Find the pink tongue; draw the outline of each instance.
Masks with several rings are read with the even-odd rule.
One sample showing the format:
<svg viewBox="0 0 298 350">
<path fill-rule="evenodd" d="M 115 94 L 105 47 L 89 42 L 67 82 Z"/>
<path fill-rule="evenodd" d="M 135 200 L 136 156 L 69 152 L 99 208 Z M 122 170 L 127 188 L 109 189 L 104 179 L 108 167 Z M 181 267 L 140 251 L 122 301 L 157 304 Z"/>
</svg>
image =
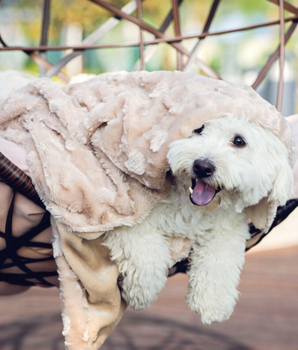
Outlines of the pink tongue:
<svg viewBox="0 0 298 350">
<path fill-rule="evenodd" d="M 211 202 L 214 197 L 216 193 L 216 189 L 210 186 L 203 181 L 202 180 L 198 180 L 191 196 L 191 198 L 195 205 L 202 206 L 206 205 Z"/>
</svg>

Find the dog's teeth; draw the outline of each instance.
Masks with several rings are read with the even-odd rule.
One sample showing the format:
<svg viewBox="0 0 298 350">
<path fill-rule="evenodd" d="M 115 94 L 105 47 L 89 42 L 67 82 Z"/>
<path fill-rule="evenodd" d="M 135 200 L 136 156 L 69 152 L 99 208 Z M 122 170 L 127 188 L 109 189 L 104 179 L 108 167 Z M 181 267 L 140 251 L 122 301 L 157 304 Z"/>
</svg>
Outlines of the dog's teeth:
<svg viewBox="0 0 298 350">
<path fill-rule="evenodd" d="M 190 186 L 189 189 L 190 194 L 194 193 L 193 192 L 193 190 Z"/>
</svg>

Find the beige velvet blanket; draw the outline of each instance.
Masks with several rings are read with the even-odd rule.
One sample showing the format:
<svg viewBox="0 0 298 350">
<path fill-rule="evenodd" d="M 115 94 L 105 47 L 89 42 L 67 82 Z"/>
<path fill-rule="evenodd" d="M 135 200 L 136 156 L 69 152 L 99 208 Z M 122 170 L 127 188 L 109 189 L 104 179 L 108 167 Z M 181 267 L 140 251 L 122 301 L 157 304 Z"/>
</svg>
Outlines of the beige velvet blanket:
<svg viewBox="0 0 298 350">
<path fill-rule="evenodd" d="M 48 80 L 38 80 L 13 94 L 3 105 L 0 111 L 0 135 L 8 140 L 15 142 L 26 148 L 30 174 L 38 192 L 52 216 L 52 226 L 55 238 L 54 251 L 59 270 L 62 291 L 64 331 L 68 348 L 72 350 L 98 349 L 120 318 L 126 305 L 121 300 L 117 284 L 118 271 L 116 266 L 110 262 L 107 249 L 101 245 L 103 233 L 122 225 L 133 225 L 142 221 L 155 205 L 168 194 L 171 184 L 166 156 L 169 144 L 175 140 L 187 137 L 207 120 L 229 113 L 240 117 L 244 115 L 254 122 L 263 126 L 280 138 L 289 151 L 289 162 L 293 167 L 294 153 L 290 128 L 275 108 L 265 101 L 252 89 L 192 74 L 177 72 L 138 72 L 115 75 L 102 75 L 84 83 L 58 87 Z M 271 202 L 265 213 L 266 219 L 262 228 L 268 228 L 273 218 L 277 206 Z M 185 248 L 182 242 L 173 246 L 173 263 L 185 256 Z"/>
</svg>

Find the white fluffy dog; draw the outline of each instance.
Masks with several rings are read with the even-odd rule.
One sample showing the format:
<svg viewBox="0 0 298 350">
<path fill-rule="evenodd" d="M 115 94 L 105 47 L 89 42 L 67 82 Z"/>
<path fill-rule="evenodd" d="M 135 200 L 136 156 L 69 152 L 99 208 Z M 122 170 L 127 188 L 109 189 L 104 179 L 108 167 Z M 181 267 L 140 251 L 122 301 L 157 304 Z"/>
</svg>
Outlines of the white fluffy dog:
<svg viewBox="0 0 298 350">
<path fill-rule="evenodd" d="M 249 236 L 245 208 L 257 204 L 267 196 L 281 204 L 285 203 L 292 189 L 293 177 L 292 170 L 287 161 L 287 149 L 273 134 L 243 117 L 239 118 L 232 115 L 225 115 L 207 123 L 195 130 L 190 138 L 176 141 L 171 144 L 167 157 L 173 176 L 172 188 L 168 197 L 157 205 L 142 223 L 131 227 L 123 227 L 115 229 L 106 235 L 105 244 L 110 248 L 112 260 L 116 261 L 124 278 L 122 284 L 122 295 L 129 305 L 137 310 L 145 308 L 154 301 L 166 282 L 168 269 L 172 264 L 170 248 L 166 236 L 184 237 L 193 240 L 190 256 L 189 285 L 186 300 L 191 309 L 200 314 L 203 323 L 220 322 L 229 318 L 232 312 L 238 295 L 237 288 L 240 274 L 244 261 L 245 243 Z"/>
</svg>

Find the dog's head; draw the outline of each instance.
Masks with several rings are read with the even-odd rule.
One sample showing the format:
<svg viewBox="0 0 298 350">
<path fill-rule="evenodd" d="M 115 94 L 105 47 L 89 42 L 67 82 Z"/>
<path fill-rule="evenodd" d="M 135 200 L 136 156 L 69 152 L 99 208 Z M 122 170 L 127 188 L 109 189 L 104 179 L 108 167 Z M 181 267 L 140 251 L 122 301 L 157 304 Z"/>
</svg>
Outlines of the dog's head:
<svg viewBox="0 0 298 350">
<path fill-rule="evenodd" d="M 239 118 L 227 113 L 227 115 L 209 121 L 195 129 L 189 138 L 176 141 L 171 144 L 168 154 L 168 161 L 174 175 L 181 181 L 190 186 L 190 199 L 193 204 L 199 206 L 204 206 L 212 202 L 219 191 L 221 196 L 227 195 L 232 197 L 237 212 L 245 211 L 259 229 L 267 229 L 273 218 L 276 207 L 285 203 L 291 193 L 293 184 L 293 172 L 289 163 L 288 152 L 283 143 L 269 131 L 243 117 Z"/>
</svg>

